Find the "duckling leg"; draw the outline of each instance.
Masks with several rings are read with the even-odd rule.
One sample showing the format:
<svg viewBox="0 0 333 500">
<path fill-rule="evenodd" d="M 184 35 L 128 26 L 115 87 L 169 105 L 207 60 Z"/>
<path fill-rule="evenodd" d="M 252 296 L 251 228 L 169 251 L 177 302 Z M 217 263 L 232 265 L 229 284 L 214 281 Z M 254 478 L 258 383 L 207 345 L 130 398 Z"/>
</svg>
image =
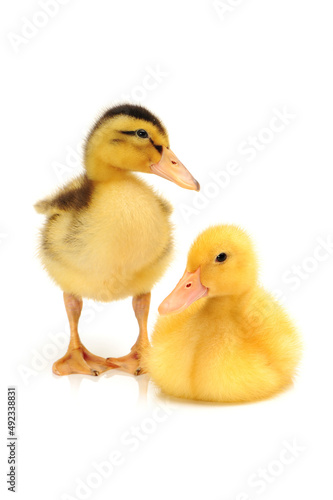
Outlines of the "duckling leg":
<svg viewBox="0 0 333 500">
<path fill-rule="evenodd" d="M 130 353 L 128 355 L 118 358 L 106 358 L 107 363 L 111 363 L 113 365 L 118 365 L 118 368 L 131 374 L 137 375 L 145 373 L 140 364 L 141 355 L 143 352 L 149 345 L 147 325 L 149 309 L 150 306 L 151 292 L 133 297 L 132 303 L 134 312 L 139 325 L 139 335 L 137 340 L 131 349 Z"/>
<path fill-rule="evenodd" d="M 86 349 L 84 345 L 81 342 L 78 332 L 78 324 L 82 309 L 82 299 L 64 292 L 64 302 L 70 326 L 70 343 L 66 354 L 60 359 L 53 364 L 53 372 L 57 375 L 84 374 L 96 376 L 105 371 L 117 367 L 105 362 L 107 361 L 103 357 L 96 356 Z"/>
</svg>

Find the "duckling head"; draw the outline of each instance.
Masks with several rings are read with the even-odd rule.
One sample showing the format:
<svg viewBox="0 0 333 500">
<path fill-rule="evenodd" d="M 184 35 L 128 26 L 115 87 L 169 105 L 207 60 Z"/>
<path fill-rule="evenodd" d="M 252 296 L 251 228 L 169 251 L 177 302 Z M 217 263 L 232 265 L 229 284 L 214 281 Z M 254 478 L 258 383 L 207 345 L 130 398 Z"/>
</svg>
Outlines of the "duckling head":
<svg viewBox="0 0 333 500">
<path fill-rule="evenodd" d="M 257 282 L 257 260 L 251 240 L 243 230 L 233 225 L 218 225 L 209 228 L 199 235 L 190 248 L 185 273 L 173 291 L 161 304 L 159 308 L 160 314 L 165 314 L 182 311 L 195 301 L 203 297 L 239 296 L 255 286 Z"/>
<path fill-rule="evenodd" d="M 88 177 L 93 180 L 102 181 L 109 180 L 116 170 L 134 171 L 146 173 L 153 173 L 174 182 L 184 188 L 198 191 L 200 187 L 198 183 L 170 149 L 167 131 L 158 118 L 145 108 L 138 105 L 124 104 L 109 109 L 95 124 L 87 140 L 85 150 L 85 164 Z"/>
</svg>

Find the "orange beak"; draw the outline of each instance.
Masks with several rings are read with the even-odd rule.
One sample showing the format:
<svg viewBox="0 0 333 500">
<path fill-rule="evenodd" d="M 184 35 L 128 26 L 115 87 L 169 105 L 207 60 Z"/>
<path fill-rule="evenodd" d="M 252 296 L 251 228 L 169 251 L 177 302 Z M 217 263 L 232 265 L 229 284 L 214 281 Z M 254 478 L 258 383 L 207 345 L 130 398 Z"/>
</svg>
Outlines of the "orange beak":
<svg viewBox="0 0 333 500">
<path fill-rule="evenodd" d="M 178 159 L 174 153 L 169 149 L 163 146 L 162 150 L 162 154 L 161 158 L 159 162 L 151 165 L 151 171 L 155 174 L 167 179 L 186 189 L 200 191 L 200 186 L 198 182 Z"/>
<path fill-rule="evenodd" d="M 161 315 L 168 314 L 174 312 L 178 313 L 182 311 L 195 301 L 207 295 L 208 293 L 208 288 L 203 285 L 200 280 L 200 266 L 195 272 L 191 273 L 186 271 L 174 290 L 168 295 L 160 305 L 158 310 Z"/>
</svg>

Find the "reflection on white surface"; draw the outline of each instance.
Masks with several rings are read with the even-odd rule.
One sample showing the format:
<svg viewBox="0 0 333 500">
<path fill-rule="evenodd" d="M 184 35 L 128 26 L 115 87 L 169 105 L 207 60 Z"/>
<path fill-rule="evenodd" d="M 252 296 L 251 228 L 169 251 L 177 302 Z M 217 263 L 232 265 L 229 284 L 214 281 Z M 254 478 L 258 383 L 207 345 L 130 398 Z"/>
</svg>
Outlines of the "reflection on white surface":
<svg viewBox="0 0 333 500">
<path fill-rule="evenodd" d="M 71 375 L 63 378 L 68 381 L 70 388 L 71 397 L 72 396 L 77 398 L 80 392 L 81 386 L 83 381 L 85 380 L 89 383 L 99 383 L 101 378 L 110 379 L 117 377 L 124 377 L 128 379 L 134 380 L 137 385 L 138 389 L 138 404 L 142 404 L 147 402 L 147 398 L 149 382 L 150 378 L 148 374 L 144 374 L 137 377 L 115 369 L 110 371 L 106 372 L 98 377 L 94 377 L 86 375 Z M 51 374 L 56 379 L 60 378 L 57 375 Z"/>
</svg>

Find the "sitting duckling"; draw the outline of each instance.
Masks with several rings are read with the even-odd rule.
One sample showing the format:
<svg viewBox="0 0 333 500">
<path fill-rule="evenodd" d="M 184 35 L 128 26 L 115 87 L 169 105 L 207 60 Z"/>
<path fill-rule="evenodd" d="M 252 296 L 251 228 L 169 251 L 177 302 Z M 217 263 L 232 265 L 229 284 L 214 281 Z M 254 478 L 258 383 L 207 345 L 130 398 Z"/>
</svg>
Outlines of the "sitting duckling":
<svg viewBox="0 0 333 500">
<path fill-rule="evenodd" d="M 300 358 L 301 344 L 297 331 L 280 305 L 258 283 L 256 255 L 250 240 L 244 231 L 232 225 L 221 225 L 208 228 L 199 236 L 190 249 L 185 273 L 175 288 L 159 307 L 160 314 L 169 316 L 160 316 L 154 329 L 151 348 L 147 347 L 144 364 L 155 382 L 166 394 L 177 397 L 214 402 L 242 402 L 259 400 L 273 395 L 290 384 Z"/>
<path fill-rule="evenodd" d="M 119 368 L 129 373 L 140 374 L 140 353 L 148 343 L 147 332 L 147 321 L 152 287 L 162 276 L 170 261 L 172 250 L 172 232 L 170 220 L 171 206 L 132 172 L 155 173 L 187 189 L 199 190 L 199 185 L 170 149 L 167 131 L 160 121 L 145 108 L 137 105 L 123 104 L 110 109 L 98 120 L 87 139 L 84 158 L 85 173 L 62 188 L 53 196 L 34 205 L 37 211 L 46 215 L 47 219 L 43 229 L 39 254 L 45 268 L 51 277 L 63 290 L 66 310 L 70 326 L 70 341 L 67 353 L 52 366 L 56 375 L 81 374 L 97 375 L 112 368 Z M 106 302 L 121 299 L 133 295 L 133 307 L 139 326 L 138 339 L 127 356 L 106 359 L 96 356 L 86 349 L 79 338 L 78 327 L 83 297 Z"/>
</svg>

